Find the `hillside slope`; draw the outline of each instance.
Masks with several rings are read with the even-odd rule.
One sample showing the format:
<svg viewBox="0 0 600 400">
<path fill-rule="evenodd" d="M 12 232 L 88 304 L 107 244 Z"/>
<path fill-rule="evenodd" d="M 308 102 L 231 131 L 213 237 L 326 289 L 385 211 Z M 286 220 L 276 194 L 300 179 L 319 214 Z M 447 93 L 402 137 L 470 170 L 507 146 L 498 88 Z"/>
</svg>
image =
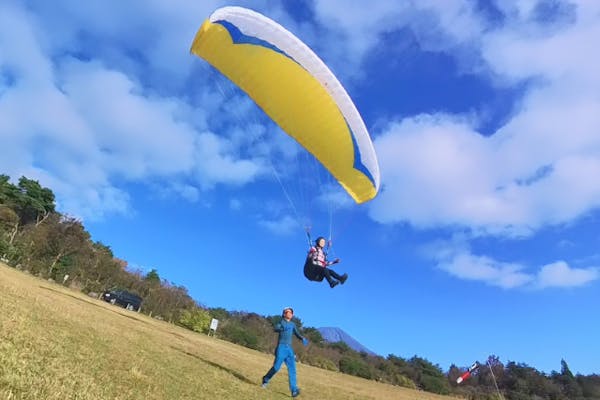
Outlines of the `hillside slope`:
<svg viewBox="0 0 600 400">
<path fill-rule="evenodd" d="M 53 283 L 41 280 L 4 265 L 0 265 L 0 398 L 43 400 L 74 398 L 83 400 L 114 399 L 162 400 L 167 399 L 289 399 L 285 366 L 273 380 L 269 388 L 263 389 L 259 386 L 260 378 L 271 365 L 272 356 L 200 334 L 117 307 Z M 449 399 L 446 397 L 392 386 L 303 365 L 298 365 L 298 379 L 303 399 L 381 399 L 418 400 Z"/>
</svg>

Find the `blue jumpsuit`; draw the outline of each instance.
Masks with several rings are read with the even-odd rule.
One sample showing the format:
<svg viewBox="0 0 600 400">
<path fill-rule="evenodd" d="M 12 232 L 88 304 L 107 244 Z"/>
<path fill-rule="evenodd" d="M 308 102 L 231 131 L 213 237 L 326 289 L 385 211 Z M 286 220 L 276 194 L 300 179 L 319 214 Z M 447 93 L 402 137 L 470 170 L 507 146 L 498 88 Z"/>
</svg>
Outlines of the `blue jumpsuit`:
<svg viewBox="0 0 600 400">
<path fill-rule="evenodd" d="M 279 371 L 283 362 L 286 364 L 288 371 L 289 386 L 292 394 L 298 392 L 296 380 L 296 374 L 295 355 L 292 346 L 292 334 L 296 335 L 301 340 L 305 340 L 300 334 L 294 322 L 283 320 L 274 327 L 276 332 L 279 332 L 279 336 L 278 345 L 275 352 L 275 359 L 272 367 L 263 378 L 263 384 L 268 383 L 271 378 Z"/>
</svg>

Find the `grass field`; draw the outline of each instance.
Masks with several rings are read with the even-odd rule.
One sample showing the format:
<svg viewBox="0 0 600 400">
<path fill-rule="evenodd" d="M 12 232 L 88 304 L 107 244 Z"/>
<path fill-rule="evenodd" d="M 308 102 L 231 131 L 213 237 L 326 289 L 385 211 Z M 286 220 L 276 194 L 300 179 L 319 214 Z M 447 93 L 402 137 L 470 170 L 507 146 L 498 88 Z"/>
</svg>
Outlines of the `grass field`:
<svg viewBox="0 0 600 400">
<path fill-rule="evenodd" d="M 263 389 L 259 386 L 260 378 L 272 364 L 272 356 L 200 334 L 120 308 L 53 283 L 44 281 L 0 263 L 0 400 L 23 399 L 31 400 L 86 399 L 233 399 L 289 399 L 285 365 L 271 382 L 269 388 Z M 301 399 L 373 399 L 428 400 L 450 398 L 379 383 L 298 364 L 298 383 L 302 390 Z"/>
</svg>

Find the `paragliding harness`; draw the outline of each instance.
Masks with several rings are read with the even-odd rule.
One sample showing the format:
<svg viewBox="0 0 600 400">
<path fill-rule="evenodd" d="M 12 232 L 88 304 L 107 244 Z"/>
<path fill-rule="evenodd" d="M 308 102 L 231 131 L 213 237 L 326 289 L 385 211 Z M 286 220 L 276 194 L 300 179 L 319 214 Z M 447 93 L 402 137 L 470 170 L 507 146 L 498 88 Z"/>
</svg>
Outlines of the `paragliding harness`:
<svg viewBox="0 0 600 400">
<path fill-rule="evenodd" d="M 313 264 L 311 259 L 307 258 L 304 267 L 304 275 L 308 280 L 318 282 L 322 282 L 324 278 L 323 267 Z"/>
<path fill-rule="evenodd" d="M 322 282 L 325 276 L 323 271 L 324 267 L 317 265 L 313 264 L 312 259 L 307 256 L 304 266 L 304 275 L 308 280 L 316 282 Z M 310 234 L 307 229 L 308 244 L 312 247 L 312 242 L 310 236 Z M 327 252 L 323 251 L 327 258 Z M 327 246 L 329 248 L 329 240 Z"/>
</svg>

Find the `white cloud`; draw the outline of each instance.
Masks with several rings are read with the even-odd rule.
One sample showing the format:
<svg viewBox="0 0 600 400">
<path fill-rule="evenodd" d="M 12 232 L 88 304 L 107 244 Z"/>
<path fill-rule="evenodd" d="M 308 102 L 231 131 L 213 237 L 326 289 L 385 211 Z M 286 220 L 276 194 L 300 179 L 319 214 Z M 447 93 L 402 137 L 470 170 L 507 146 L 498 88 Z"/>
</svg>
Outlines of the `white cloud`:
<svg viewBox="0 0 600 400">
<path fill-rule="evenodd" d="M 450 244 L 444 242 L 432 246 L 426 250 L 427 256 L 434 260 L 439 268 L 460 279 L 483 282 L 489 285 L 499 287 L 505 289 L 511 289 L 525 286 L 533 282 L 534 278 L 531 274 L 527 273 L 525 266 L 517 263 L 508 263 L 498 261 L 486 256 L 480 256 L 472 254 L 469 248 L 464 245 L 460 246 L 455 243 Z"/>
<path fill-rule="evenodd" d="M 331 213 L 335 213 L 335 211 L 346 209 L 345 210 L 355 208 L 356 204 L 348 194 L 342 189 L 340 185 L 332 179 L 332 183 L 321 183 L 315 186 L 313 190 L 316 195 L 315 199 L 322 210 L 327 210 Z"/>
<path fill-rule="evenodd" d="M 154 83 L 175 87 L 179 86 L 188 73 L 191 65 L 190 61 L 189 48 L 196 32 L 205 18 L 216 8 L 227 3 L 220 0 L 205 0 L 201 2 L 153 0 L 149 1 L 135 0 L 109 5 L 101 0 L 91 0 L 84 3 L 72 0 L 56 0 L 51 4 L 43 0 L 30 1 L 29 9 L 35 10 L 38 33 L 53 32 L 39 39 L 47 48 L 50 55 L 63 54 L 85 54 L 108 61 L 112 66 L 129 74 L 150 75 L 153 81 L 168 78 L 168 81 Z"/>
<path fill-rule="evenodd" d="M 518 234 L 530 233 L 546 225 L 564 223 L 579 217 L 600 205 L 600 180 L 595 178 L 600 172 L 600 136 L 595 137 L 588 131 L 594 127 L 583 127 L 577 144 L 577 131 L 570 130 L 571 140 L 561 138 L 568 134 L 559 127 L 554 131 L 545 131 L 547 137 L 534 126 L 529 130 L 511 129 L 492 137 L 484 137 L 472 129 L 468 121 L 445 115 L 430 116 L 424 115 L 390 125 L 385 134 L 376 139 L 376 147 L 381 166 L 383 186 L 381 194 L 371 203 L 371 216 L 379 222 L 388 223 L 407 221 L 415 226 L 423 228 L 458 225 L 489 233 Z M 521 142 L 537 134 L 540 140 L 526 145 Z"/>
<path fill-rule="evenodd" d="M 246 159 L 236 159 L 232 154 L 224 152 L 223 149 L 227 147 L 230 142 L 226 139 L 211 133 L 202 133 L 196 137 L 196 150 L 194 155 L 196 164 L 194 174 L 202 185 L 206 188 L 211 188 L 217 183 L 224 183 L 234 185 L 240 185 L 253 181 L 255 177 L 261 173 L 263 169 L 260 164 L 254 161 Z"/>
<path fill-rule="evenodd" d="M 497 234 L 530 234 L 545 226 L 570 222 L 600 207 L 600 111 L 600 74 L 600 55 L 590 47 L 600 35 L 600 16 L 597 5 L 592 11 L 588 2 L 579 3 L 576 23 L 547 31 L 532 30 L 538 22 L 510 19 L 502 28 L 481 34 L 481 54 L 496 78 L 517 82 L 534 78 L 512 118 L 491 137 L 484 137 L 476 130 L 477 120 L 448 115 L 422 115 L 391 124 L 375 141 L 382 169 L 383 192 L 372 204 L 371 216 L 384 224 L 407 221 L 418 227 L 465 226 L 479 232 Z M 521 15 L 532 11 L 522 8 Z"/>
<path fill-rule="evenodd" d="M 175 191 L 191 201 L 196 201 L 201 193 L 194 185 L 207 190 L 221 183 L 239 185 L 252 181 L 261 170 L 261 164 L 241 155 L 240 150 L 247 142 L 220 137 L 207 130 L 209 112 L 218 108 L 225 98 L 208 86 L 199 90 L 197 105 L 191 106 L 181 99 L 164 94 L 162 81 L 169 80 L 176 86 L 185 82 L 194 59 L 188 52 L 189 44 L 202 21 L 220 2 L 205 3 L 201 7 L 155 1 L 106 8 L 103 2 L 80 3 L 64 0 L 49 6 L 44 2 L 34 3 L 26 10 L 17 2 L 3 3 L 0 7 L 0 118 L 0 170 L 15 178 L 25 175 L 53 188 L 62 211 L 88 218 L 99 218 L 106 214 L 131 212 L 129 198 L 115 182 L 155 182 L 162 179 Z M 156 87 L 148 86 L 144 79 L 155 81 Z M 85 61 L 68 54 L 83 56 Z M 131 14 L 139 15 L 132 22 Z"/>
<path fill-rule="evenodd" d="M 536 271 L 524 264 L 499 261 L 491 257 L 473 254 L 470 248 L 465 243 L 447 242 L 440 242 L 425 248 L 425 255 L 436 262 L 437 267 L 459 279 L 482 282 L 489 285 L 506 289 L 535 289 L 581 287 L 600 278 L 600 271 L 597 267 L 579 268 L 573 268 L 563 261 L 559 261 L 542 266 Z"/>
<path fill-rule="evenodd" d="M 199 200 L 201 196 L 200 192 L 197 187 L 188 184 L 180 183 L 176 183 L 172 186 L 171 190 L 183 198 L 190 202 L 194 203 Z"/>
<path fill-rule="evenodd" d="M 491 137 L 484 137 L 476 130 L 477 120 L 453 115 L 421 115 L 390 124 L 375 142 L 381 162 L 384 191 L 372 204 L 371 216 L 382 223 L 408 222 L 420 228 L 465 226 L 477 234 L 530 235 L 547 226 L 572 223 L 600 207 L 600 114 L 600 75 L 600 56 L 589 46 L 600 36 L 598 7 L 585 2 L 579 4 L 576 23 L 545 28 L 530 20 L 531 11 L 524 8 L 510 15 L 502 28 L 483 33 L 480 39 L 472 43 L 473 47 L 481 46 L 481 58 L 488 67 L 479 71 L 501 84 L 513 84 L 529 80 L 529 84 L 511 119 Z M 579 287 L 598 279 L 598 267 L 576 268 L 561 260 L 544 266 L 537 271 L 521 263 L 499 261 L 493 257 L 473 254 L 467 249 L 437 255 L 438 267 L 461 279 L 476 280 L 504 288 L 521 288 Z M 435 150 L 443 148 L 442 155 Z"/>
<path fill-rule="evenodd" d="M 117 172 L 129 178 L 139 178 L 151 175 L 167 174 L 190 169 L 193 163 L 194 145 L 194 131 L 191 126 L 176 119 L 176 111 L 181 105 L 178 100 L 140 94 L 142 88 L 120 72 L 109 70 L 95 63 L 83 63 L 76 61 L 66 62 L 62 88 L 75 110 L 86 122 L 91 130 L 107 171 Z"/>
<path fill-rule="evenodd" d="M 275 220 L 273 219 L 269 220 L 264 218 L 259 220 L 259 225 L 263 227 L 273 233 L 278 235 L 282 235 L 287 236 L 298 232 L 299 225 L 298 221 L 294 218 L 288 215 L 285 215 L 280 218 Z"/>
<path fill-rule="evenodd" d="M 497 187 L 501 184 L 494 170 L 493 149 L 490 145 L 490 140 L 476 134 L 470 127 L 468 121 L 445 115 L 430 116 L 424 115 L 390 126 L 386 134 L 376 139 L 376 148 L 381 165 L 383 186 L 381 193 L 371 205 L 371 215 L 375 220 L 385 223 L 407 221 L 418 227 L 427 228 L 444 225 L 488 226 L 491 230 L 507 221 L 516 221 L 520 216 L 510 200 L 496 194 Z M 510 197 L 510 193 L 503 196 Z"/>
<path fill-rule="evenodd" d="M 369 0 L 368 12 L 365 12 L 364 2 L 357 0 L 316 0 L 315 5 L 316 19 L 325 29 L 311 45 L 316 48 L 332 66 L 335 72 L 342 75 L 360 76 L 364 79 L 370 79 L 361 73 L 360 65 L 370 51 L 379 49 L 382 34 L 405 29 L 413 34 L 422 49 L 428 51 L 445 51 L 456 55 L 460 51 L 459 63 L 463 62 L 462 58 L 472 52 L 462 50 L 466 43 L 471 44 L 478 41 L 481 33 L 488 27 L 474 9 L 474 3 L 461 0 L 447 0 L 442 2 L 434 0 L 406 1 L 400 2 L 393 0 Z M 401 47 L 404 43 L 397 43 Z"/>
<path fill-rule="evenodd" d="M 571 268 L 565 261 L 558 261 L 551 264 L 546 265 L 541 268 L 537 276 L 537 286 L 541 288 L 557 287 L 560 288 L 576 287 L 585 285 L 600 278 L 600 269 L 595 267 L 582 269 L 576 268 Z"/>
</svg>

